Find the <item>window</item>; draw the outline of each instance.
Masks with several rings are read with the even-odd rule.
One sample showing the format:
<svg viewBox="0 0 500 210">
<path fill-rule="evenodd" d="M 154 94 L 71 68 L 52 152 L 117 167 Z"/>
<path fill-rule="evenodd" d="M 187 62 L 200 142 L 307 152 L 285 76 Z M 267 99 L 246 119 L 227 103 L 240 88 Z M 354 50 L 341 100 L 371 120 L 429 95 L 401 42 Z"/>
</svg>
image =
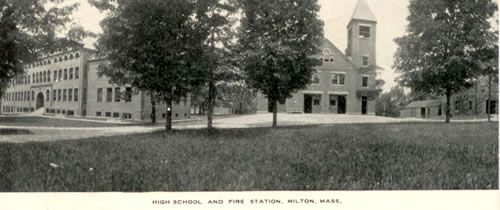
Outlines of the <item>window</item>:
<svg viewBox="0 0 500 210">
<path fill-rule="evenodd" d="M 67 89 L 64 89 L 63 92 L 63 101 L 66 101 L 67 97 Z"/>
<path fill-rule="evenodd" d="M 343 73 L 333 73 L 332 76 L 332 85 L 345 85 L 345 74 Z"/>
<path fill-rule="evenodd" d="M 315 85 L 321 84 L 320 83 L 320 78 L 318 74 L 313 74 L 312 80 L 312 84 Z"/>
<path fill-rule="evenodd" d="M 79 58 L 80 56 L 79 52 L 78 54 L 77 52 L 75 55 L 75 58 Z"/>
<path fill-rule="evenodd" d="M 54 61 L 52 62 L 57 63 L 58 62 L 57 58 L 54 58 Z"/>
<path fill-rule="evenodd" d="M 120 102 L 120 96 L 121 98 L 120 91 L 120 87 L 116 87 L 115 90 L 115 102 Z"/>
<path fill-rule="evenodd" d="M 469 110 L 473 110 L 473 104 L 472 100 L 469 100 Z"/>
<path fill-rule="evenodd" d="M 74 101 L 77 102 L 78 102 L 78 88 L 75 88 L 74 91 Z"/>
<path fill-rule="evenodd" d="M 362 38 L 370 38 L 370 27 L 368 26 L 359 26 L 359 37 Z"/>
<path fill-rule="evenodd" d="M 60 82 L 62 79 L 62 70 L 63 69 L 59 70 L 58 79 Z"/>
<path fill-rule="evenodd" d="M 285 105 L 286 103 L 286 99 L 280 99 L 279 102 L 280 105 Z"/>
<path fill-rule="evenodd" d="M 73 116 L 74 115 L 74 111 L 72 110 L 67 110 L 67 115 Z"/>
<path fill-rule="evenodd" d="M 362 87 L 368 87 L 368 81 L 369 77 L 367 76 L 363 76 L 362 79 Z"/>
<path fill-rule="evenodd" d="M 102 88 L 98 88 L 97 91 L 97 102 L 102 102 L 102 91 L 103 93 Z"/>
<path fill-rule="evenodd" d="M 125 98 L 125 102 L 131 102 L 132 96 L 132 88 L 130 87 L 126 87 L 126 91 L 125 96 L 126 94 Z"/>
<path fill-rule="evenodd" d="M 50 99 L 50 91 L 48 90 L 46 90 L 46 101 L 49 101 Z"/>
<path fill-rule="evenodd" d="M 46 71 L 44 71 L 43 74 L 43 82 L 46 82 L 47 80 Z"/>
<path fill-rule="evenodd" d="M 330 58 L 330 63 L 334 63 L 334 58 Z"/>
<path fill-rule="evenodd" d="M 369 57 L 368 56 L 364 56 L 362 57 L 363 61 L 362 59 L 362 65 L 364 66 L 368 66 L 369 64 Z"/>
<path fill-rule="evenodd" d="M 320 105 L 320 100 L 318 99 L 314 99 L 314 103 L 313 101 L 314 105 Z"/>
<path fill-rule="evenodd" d="M 50 77 L 51 79 L 50 74 L 51 76 L 51 71 L 49 70 L 48 69 L 47 78 L 48 83 L 49 82 L 51 81 Z"/>
<path fill-rule="evenodd" d="M 113 118 L 119 118 L 120 116 L 121 115 L 117 112 L 114 112 L 113 114 Z"/>
<path fill-rule="evenodd" d="M 31 78 L 28 74 L 28 82 L 27 80 L 28 84 L 30 84 L 31 79 L 29 78 Z"/>
<path fill-rule="evenodd" d="M 62 96 L 62 92 L 61 89 L 58 89 L 58 101 L 61 101 L 62 97 L 60 96 Z"/>
<path fill-rule="evenodd" d="M 330 101 L 330 106 L 336 106 L 336 100 L 331 98 Z"/>
<path fill-rule="evenodd" d="M 68 60 L 68 56 L 64 56 L 64 60 L 67 61 Z"/>
<path fill-rule="evenodd" d="M 101 112 L 96 112 L 96 116 L 101 116 Z"/>
<path fill-rule="evenodd" d="M 74 58 L 73 55 L 74 54 L 70 54 L 69 59 L 73 59 Z"/>
<path fill-rule="evenodd" d="M 75 70 L 74 75 L 75 73 L 75 79 L 78 79 L 79 77 L 79 67 L 76 67 Z"/>
<path fill-rule="evenodd" d="M 64 80 L 67 80 L 68 78 L 68 74 L 67 69 L 64 69 Z"/>
<path fill-rule="evenodd" d="M 70 80 L 73 79 L 73 68 L 70 68 L 69 71 L 69 78 Z"/>
<path fill-rule="evenodd" d="M 112 102 L 112 95 L 113 89 L 111 88 L 107 88 L 106 97 L 106 102 Z"/>
<path fill-rule="evenodd" d="M 111 112 L 106 112 L 105 115 L 107 117 L 111 117 Z"/>
<path fill-rule="evenodd" d="M 133 116 L 129 113 L 124 113 L 122 115 L 124 120 L 125 119 L 131 119 L 132 117 Z"/>
<path fill-rule="evenodd" d="M 56 101 L 57 98 L 56 97 L 57 95 L 56 90 L 53 90 L 53 95 L 52 93 L 53 97 L 53 101 Z"/>
<path fill-rule="evenodd" d="M 57 80 L 57 71 L 58 70 L 54 71 L 54 76 L 53 77 L 56 82 Z"/>
<path fill-rule="evenodd" d="M 73 96 L 72 92 L 73 94 L 73 89 L 68 89 L 68 100 L 70 103 L 73 99 L 73 97 L 71 96 Z"/>
<path fill-rule="evenodd" d="M 329 62 L 329 58 L 323 58 L 323 62 L 328 63 Z"/>
<path fill-rule="evenodd" d="M 329 49 L 324 49 L 323 52 L 324 55 L 328 55 L 332 53 L 331 52 Z"/>
</svg>

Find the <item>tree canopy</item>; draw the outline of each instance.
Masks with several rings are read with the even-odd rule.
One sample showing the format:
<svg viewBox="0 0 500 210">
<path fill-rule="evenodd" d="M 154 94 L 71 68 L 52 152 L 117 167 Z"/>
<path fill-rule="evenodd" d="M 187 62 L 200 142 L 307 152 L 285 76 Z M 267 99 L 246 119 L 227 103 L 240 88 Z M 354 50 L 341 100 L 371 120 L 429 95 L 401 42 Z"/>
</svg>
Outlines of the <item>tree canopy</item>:
<svg viewBox="0 0 500 210">
<path fill-rule="evenodd" d="M 203 63 L 204 48 L 203 44 L 209 35 L 204 22 L 205 14 L 208 5 L 203 1 L 169 0 L 120 0 L 115 4 L 111 5 L 101 1 L 95 1 L 91 2 L 100 9 L 108 12 L 106 17 L 101 23 L 103 34 L 98 38 L 97 48 L 111 63 L 102 68 L 105 75 L 120 78 L 120 82 L 129 84 L 141 90 L 150 92 L 159 99 L 167 102 L 167 116 L 166 129 L 171 130 L 171 113 L 172 103 L 188 96 L 190 89 L 203 84 L 205 73 L 202 69 Z"/>
<path fill-rule="evenodd" d="M 66 24 L 71 21 L 70 16 L 73 10 L 77 8 L 79 4 L 73 4 L 62 6 L 57 2 L 45 0 L 0 0 L 0 96 L 10 80 L 24 72 L 24 65 L 34 61 L 39 57 L 42 52 L 49 52 L 58 49 L 74 46 L 76 43 L 64 37 L 59 36 L 59 31 L 63 29 Z"/>
<path fill-rule="evenodd" d="M 241 53 L 243 57 L 242 68 L 246 73 L 248 85 L 262 92 L 273 103 L 273 126 L 277 126 L 277 102 L 288 97 L 293 93 L 301 89 L 305 89 L 311 78 L 315 66 L 319 64 L 319 60 L 310 57 L 319 52 L 319 47 L 323 39 L 323 22 L 319 20 L 317 14 L 320 8 L 316 0 L 284 0 L 270 1 L 248 0 L 238 0 L 242 13 L 241 24 L 238 35 Z"/>
<path fill-rule="evenodd" d="M 473 78 L 480 74 L 480 68 L 476 61 L 478 51 L 488 45 L 494 37 L 491 27 L 490 21 L 496 10 L 496 5 L 490 0 L 419 0 L 410 2 L 409 8 L 410 14 L 407 19 L 409 24 L 405 35 L 395 40 L 399 47 L 396 53 L 394 67 L 401 75 L 398 81 L 404 86 L 409 87 L 416 91 L 428 93 L 432 95 L 447 95 L 446 121 L 449 121 L 450 113 L 449 102 L 451 95 L 465 88 L 469 88 L 473 83 Z"/>
</svg>

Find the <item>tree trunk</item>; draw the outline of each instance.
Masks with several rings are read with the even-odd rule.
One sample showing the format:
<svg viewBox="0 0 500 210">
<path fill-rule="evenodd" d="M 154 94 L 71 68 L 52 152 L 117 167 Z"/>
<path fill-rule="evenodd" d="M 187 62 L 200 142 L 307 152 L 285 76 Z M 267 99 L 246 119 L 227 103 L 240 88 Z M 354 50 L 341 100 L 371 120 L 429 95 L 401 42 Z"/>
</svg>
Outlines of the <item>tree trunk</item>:
<svg viewBox="0 0 500 210">
<path fill-rule="evenodd" d="M 208 129 L 211 130 L 213 129 L 213 115 L 215 103 L 215 86 L 213 81 L 211 81 L 209 82 L 208 97 L 208 103 L 207 126 Z"/>
<path fill-rule="evenodd" d="M 172 99 L 168 99 L 167 101 L 166 99 L 166 121 L 165 128 L 167 131 L 171 131 L 172 129 L 172 113 L 173 101 Z"/>
<path fill-rule="evenodd" d="M 275 128 L 277 127 L 277 118 L 278 104 L 278 100 L 274 99 L 273 99 L 272 103 L 273 119 L 272 127 Z"/>
<path fill-rule="evenodd" d="M 152 105 L 151 119 L 153 124 L 156 123 L 156 103 L 153 99 L 152 97 L 151 100 L 151 107 Z"/>
<path fill-rule="evenodd" d="M 447 91 L 446 94 L 446 118 L 445 122 L 448 123 L 450 122 L 451 110 L 450 105 L 451 101 L 450 103 L 451 97 L 451 91 Z"/>
<path fill-rule="evenodd" d="M 491 75 L 488 75 L 488 99 L 487 101 L 488 105 L 486 107 L 488 108 L 487 113 L 488 118 L 488 122 L 491 122 Z"/>
</svg>

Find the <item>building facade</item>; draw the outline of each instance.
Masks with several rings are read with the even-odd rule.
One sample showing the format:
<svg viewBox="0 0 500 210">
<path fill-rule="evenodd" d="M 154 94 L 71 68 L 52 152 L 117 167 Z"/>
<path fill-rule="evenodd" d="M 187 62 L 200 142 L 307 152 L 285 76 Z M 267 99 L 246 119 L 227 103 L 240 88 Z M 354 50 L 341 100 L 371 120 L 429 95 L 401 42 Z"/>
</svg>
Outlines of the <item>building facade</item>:
<svg viewBox="0 0 500 210">
<path fill-rule="evenodd" d="M 321 65 L 316 67 L 316 72 L 312 75 L 311 82 L 306 89 L 298 91 L 285 101 L 280 101 L 278 109 L 279 112 L 300 113 L 323 113 L 346 114 L 362 114 L 375 115 L 375 98 L 371 96 L 375 89 L 376 65 L 376 30 L 377 22 L 367 3 L 363 0 L 360 0 L 347 27 L 348 39 L 348 44 L 345 55 L 333 43 L 325 39 L 320 47 L 322 53 L 314 56 L 322 61 Z M 259 92 L 257 95 L 257 108 L 259 112 L 266 112 L 271 111 L 271 105 L 266 97 Z"/>
<path fill-rule="evenodd" d="M 32 112 L 36 111 L 46 115 L 56 115 L 82 117 L 147 121 L 151 120 L 152 107 L 151 98 L 144 92 L 135 91 L 129 86 L 118 86 L 109 82 L 109 78 L 98 74 L 99 65 L 109 62 L 108 60 L 93 58 L 95 53 L 92 49 L 87 49 L 82 46 L 73 49 L 42 54 L 38 60 L 32 63 L 24 65 L 25 73 L 11 80 L 3 96 L 0 111 L 4 114 L 10 114 Z M 188 97 L 184 100 L 175 102 L 172 111 L 173 119 L 190 117 L 190 101 Z M 84 31 L 81 26 L 75 25 L 69 30 L 68 37 L 76 41 L 81 41 Z M 166 104 L 159 101 L 156 105 L 156 119 L 166 119 Z"/>
</svg>

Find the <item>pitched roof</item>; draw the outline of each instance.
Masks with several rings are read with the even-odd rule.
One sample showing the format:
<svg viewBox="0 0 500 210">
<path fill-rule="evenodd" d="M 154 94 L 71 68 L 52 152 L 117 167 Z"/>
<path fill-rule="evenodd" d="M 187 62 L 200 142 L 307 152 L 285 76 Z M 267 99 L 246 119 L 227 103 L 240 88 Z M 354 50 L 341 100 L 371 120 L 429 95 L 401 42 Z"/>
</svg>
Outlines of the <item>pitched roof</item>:
<svg viewBox="0 0 500 210">
<path fill-rule="evenodd" d="M 356 69 L 356 66 L 352 62 L 351 60 L 347 58 L 347 56 L 334 45 L 330 40 L 325 38 L 323 41 L 324 44 L 328 46 L 339 54 L 341 58 L 345 60 L 345 61 L 351 65 L 352 65 L 353 68 Z"/>
<path fill-rule="evenodd" d="M 436 107 L 442 104 L 442 101 L 440 100 L 428 100 L 424 101 L 417 101 L 411 102 L 408 106 L 407 104 L 406 108 L 412 108 L 429 107 Z"/>
<path fill-rule="evenodd" d="M 359 0 L 353 14 L 351 19 L 365 20 L 372 21 L 376 22 L 377 21 L 374 14 L 372 12 L 370 8 L 365 0 Z"/>
</svg>

